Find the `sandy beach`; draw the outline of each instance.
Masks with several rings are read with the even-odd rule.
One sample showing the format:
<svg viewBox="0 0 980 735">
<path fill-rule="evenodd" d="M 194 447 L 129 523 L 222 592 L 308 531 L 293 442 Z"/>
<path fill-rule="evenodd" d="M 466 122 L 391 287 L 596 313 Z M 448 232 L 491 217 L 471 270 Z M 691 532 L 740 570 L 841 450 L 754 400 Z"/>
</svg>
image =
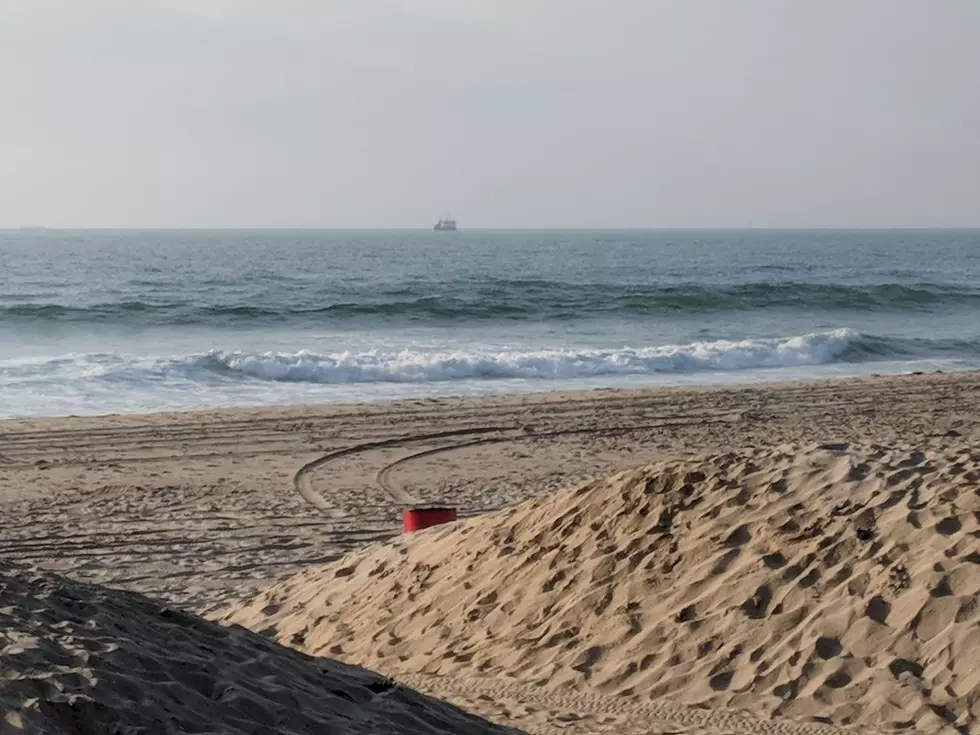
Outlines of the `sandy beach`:
<svg viewBox="0 0 980 735">
<path fill-rule="evenodd" d="M 0 735 L 980 735 L 980 103 L 970 94 L 980 62 L 980 0 L 835 2 L 474 2 L 423 0 L 270 3 L 222 0 L 0 2 L 0 344 Z"/>
<path fill-rule="evenodd" d="M 438 399 L 344 406 L 312 406 L 0 422 L 0 556 L 5 563 L 140 594 L 215 620 L 243 625 L 304 653 L 363 666 L 501 724 L 530 733 L 835 732 L 839 727 L 980 733 L 980 642 L 977 632 L 980 453 L 980 373 L 882 377 L 718 389 L 606 390 L 481 399 Z M 445 502 L 458 507 L 463 522 L 410 537 L 401 536 L 399 509 L 415 503 Z M 654 538 L 659 544 L 631 568 L 628 558 Z M 111 604 L 102 590 L 92 610 Z"/>
</svg>

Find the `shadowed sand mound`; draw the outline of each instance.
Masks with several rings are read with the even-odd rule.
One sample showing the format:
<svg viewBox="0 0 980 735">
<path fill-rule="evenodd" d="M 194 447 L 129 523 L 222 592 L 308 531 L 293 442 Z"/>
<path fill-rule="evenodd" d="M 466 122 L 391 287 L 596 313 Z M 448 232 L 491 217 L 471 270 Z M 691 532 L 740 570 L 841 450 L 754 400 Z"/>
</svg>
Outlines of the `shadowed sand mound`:
<svg viewBox="0 0 980 735">
<path fill-rule="evenodd" d="M 50 575 L 38 576 L 0 563 L 0 719 L 0 732 L 57 733 L 138 733 L 191 732 L 226 733 L 361 733 L 502 734 L 517 732 L 490 724 L 444 703 L 406 689 L 371 672 L 328 660 L 317 660 L 282 647 L 247 630 L 224 627 L 166 607 L 138 595 L 79 584 Z"/>
<path fill-rule="evenodd" d="M 431 530 L 347 556 L 338 562 L 302 572 L 245 606 L 224 611 L 224 618 L 258 630 L 270 629 L 287 645 L 398 673 L 512 677 L 549 688 L 570 686 L 605 694 L 703 704 L 834 723 L 980 732 L 980 491 L 980 453 L 964 447 L 930 451 L 825 445 L 801 450 L 787 447 L 741 455 L 717 455 L 697 461 L 657 464 L 464 523 Z"/>
</svg>

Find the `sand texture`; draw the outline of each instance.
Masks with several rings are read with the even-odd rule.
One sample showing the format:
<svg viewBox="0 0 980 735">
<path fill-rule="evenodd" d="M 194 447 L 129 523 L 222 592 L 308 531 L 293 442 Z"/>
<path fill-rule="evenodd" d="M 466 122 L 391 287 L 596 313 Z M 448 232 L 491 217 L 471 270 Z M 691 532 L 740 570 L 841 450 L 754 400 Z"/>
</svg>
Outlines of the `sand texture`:
<svg viewBox="0 0 980 735">
<path fill-rule="evenodd" d="M 107 624 L 100 605 L 114 621 L 164 606 L 243 623 L 290 646 L 397 677 L 399 683 L 533 735 L 612 733 L 807 733 L 906 728 L 924 732 L 980 732 L 977 701 L 978 486 L 975 447 L 980 445 L 980 372 L 709 389 L 602 391 L 485 399 L 444 399 L 355 406 L 317 406 L 0 422 L 0 558 L 34 571 L 18 574 L 15 603 L 0 603 L 1 629 L 94 625 L 102 643 L 78 643 L 85 651 L 124 648 L 145 634 L 166 675 L 197 655 L 164 647 L 152 625 Z M 5 705 L 27 694 L 7 684 L 27 659 L 45 682 L 75 661 L 72 640 L 36 648 L 5 642 L 0 659 L 0 697 Z M 457 505 L 463 523 L 402 538 L 398 514 L 405 504 L 431 501 Z M 286 676 L 280 648 L 252 649 L 254 639 L 208 633 L 238 646 L 239 661 L 275 659 L 269 670 L 243 663 L 235 676 Z M 105 676 L 97 688 L 110 713 L 148 684 Z M 65 585 L 101 599 L 75 619 L 43 585 Z M 160 602 L 129 603 L 136 598 L 45 577 L 52 572 L 73 580 L 146 594 Z M 57 688 L 37 688 L 35 709 L 60 701 Z"/>
<path fill-rule="evenodd" d="M 506 735 L 515 731 L 500 727 L 362 669 L 325 659 L 312 659 L 243 629 L 222 627 L 138 595 L 71 582 L 50 574 L 37 575 L 0 564 L 0 699 L 2 732 L 107 734 L 200 732 L 281 735 L 292 733 L 369 733 Z"/>
<path fill-rule="evenodd" d="M 410 673 L 439 677 L 492 676 L 557 690 L 590 689 L 602 694 L 743 709 L 762 715 L 820 718 L 833 723 L 928 729 L 950 724 L 967 727 L 980 713 L 980 450 L 964 447 L 925 451 L 840 444 L 801 448 L 791 446 L 652 465 L 462 524 L 429 531 L 396 543 L 368 549 L 326 566 L 307 570 L 230 612 L 226 618 L 256 629 L 273 628 L 279 639 L 308 652 L 376 666 L 391 674 Z"/>
</svg>

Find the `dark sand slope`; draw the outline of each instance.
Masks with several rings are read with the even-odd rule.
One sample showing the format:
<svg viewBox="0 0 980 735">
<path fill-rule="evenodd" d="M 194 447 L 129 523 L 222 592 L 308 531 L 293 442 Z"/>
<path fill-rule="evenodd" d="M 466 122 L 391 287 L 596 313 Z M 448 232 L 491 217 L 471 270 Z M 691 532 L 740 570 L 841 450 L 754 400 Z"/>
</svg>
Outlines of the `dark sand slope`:
<svg viewBox="0 0 980 735">
<path fill-rule="evenodd" d="M 146 733 L 247 733 L 251 735 L 388 733 L 449 735 L 517 733 L 400 686 L 374 673 L 327 659 L 314 659 L 240 628 L 224 628 L 139 595 L 74 582 L 52 575 L 29 572 L 0 563 L 0 733 Z"/>
<path fill-rule="evenodd" d="M 655 464 L 496 513 L 353 553 L 333 564 L 304 571 L 243 606 L 230 606 L 223 618 L 259 630 L 273 625 L 280 641 L 306 651 L 371 666 L 448 696 L 466 678 L 478 692 L 481 680 L 526 685 L 527 690 L 578 692 L 607 698 L 633 714 L 684 727 L 697 724 L 709 731 L 803 732 L 799 723 L 980 733 L 980 451 L 967 444 L 928 449 L 840 444 L 804 447 L 782 446 Z M 730 721 L 732 709 L 798 721 L 758 723 Z M 508 688 L 500 684 L 487 695 L 504 694 Z M 683 710 L 681 704 L 712 708 Z"/>
</svg>

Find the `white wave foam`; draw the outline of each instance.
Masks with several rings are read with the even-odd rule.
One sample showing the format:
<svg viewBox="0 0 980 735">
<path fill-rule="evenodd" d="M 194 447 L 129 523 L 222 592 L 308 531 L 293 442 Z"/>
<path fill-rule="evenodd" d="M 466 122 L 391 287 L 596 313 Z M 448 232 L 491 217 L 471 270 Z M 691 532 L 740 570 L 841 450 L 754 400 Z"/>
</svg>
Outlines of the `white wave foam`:
<svg viewBox="0 0 980 735">
<path fill-rule="evenodd" d="M 266 381 L 332 384 L 385 382 L 398 383 L 416 383 L 487 379 L 559 380 L 605 376 L 745 370 L 749 369 L 819 365 L 836 361 L 861 336 L 848 328 L 781 339 L 699 342 L 691 344 L 610 350 L 490 350 L 427 351 L 415 350 L 351 352 L 320 354 L 309 352 L 283 353 L 213 352 L 197 361 L 198 366 Z"/>
<path fill-rule="evenodd" d="M 107 352 L 0 358 L 0 417 L 84 415 L 246 406 L 375 401 L 453 395 L 484 395 L 587 388 L 683 385 L 727 385 L 761 380 L 800 379 L 914 371 L 980 369 L 976 353 L 940 359 L 921 355 L 897 345 L 885 362 L 881 338 L 839 330 L 785 339 L 705 342 L 685 345 L 613 350 L 568 350 L 494 349 L 488 346 L 456 349 L 376 350 L 334 354 L 235 352 L 194 353 L 193 347 L 181 356 L 155 356 Z"/>
</svg>

